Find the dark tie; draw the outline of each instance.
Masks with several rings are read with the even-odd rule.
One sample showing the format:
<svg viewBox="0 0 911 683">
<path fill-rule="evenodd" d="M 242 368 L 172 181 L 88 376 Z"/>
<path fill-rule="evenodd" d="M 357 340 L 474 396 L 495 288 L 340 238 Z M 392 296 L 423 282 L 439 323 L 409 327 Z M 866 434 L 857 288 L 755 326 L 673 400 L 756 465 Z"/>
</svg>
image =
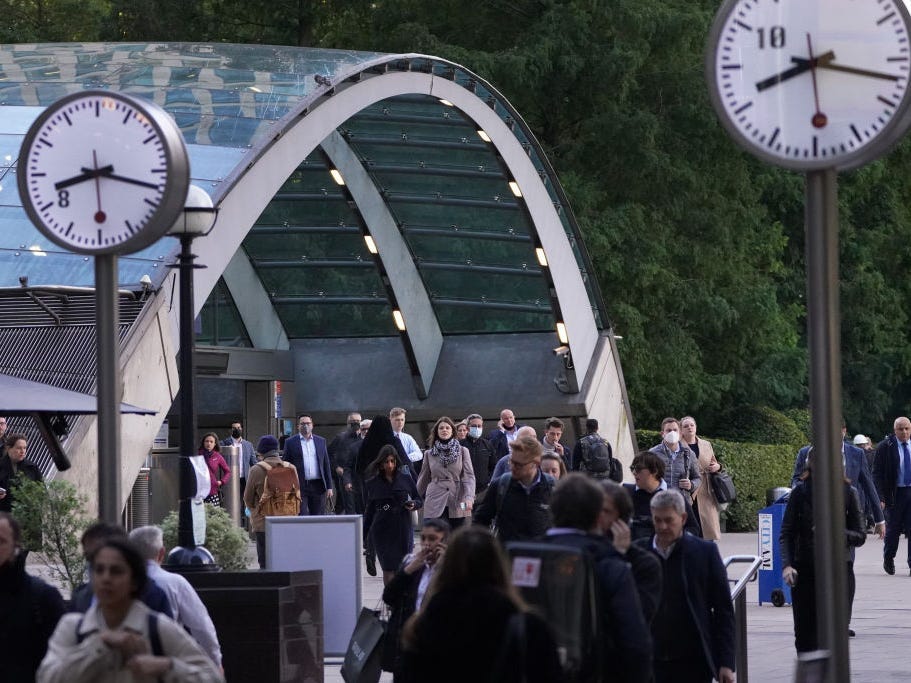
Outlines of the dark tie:
<svg viewBox="0 0 911 683">
<path fill-rule="evenodd" d="M 902 443 L 903 457 L 902 467 L 903 469 L 903 486 L 911 486 L 911 449 L 906 441 Z"/>
</svg>

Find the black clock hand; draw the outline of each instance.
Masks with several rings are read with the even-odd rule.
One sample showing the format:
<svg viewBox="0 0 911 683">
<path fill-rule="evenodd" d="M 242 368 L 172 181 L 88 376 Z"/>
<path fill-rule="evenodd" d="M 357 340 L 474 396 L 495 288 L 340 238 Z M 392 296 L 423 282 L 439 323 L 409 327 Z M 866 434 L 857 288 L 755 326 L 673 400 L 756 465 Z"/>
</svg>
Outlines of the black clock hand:
<svg viewBox="0 0 911 683">
<path fill-rule="evenodd" d="M 99 175 L 105 174 L 108 170 L 113 171 L 113 166 L 107 166 L 100 169 L 81 168 L 82 174 L 66 179 L 55 184 L 55 189 L 59 191 L 66 188 L 97 177 Z"/>
<path fill-rule="evenodd" d="M 159 185 L 157 184 L 123 176 L 117 175 L 113 173 L 113 166 L 107 166 L 99 170 L 98 175 L 118 181 L 136 185 L 153 189 L 158 189 Z"/>
<path fill-rule="evenodd" d="M 106 222 L 106 214 L 102 208 L 100 182 L 99 176 L 97 172 L 98 170 L 97 154 L 96 150 L 93 150 L 93 162 L 94 170 L 96 171 L 94 180 L 97 206 L 97 210 L 94 216 L 95 222 L 100 224 Z"/>
<path fill-rule="evenodd" d="M 819 67 L 830 62 L 835 56 L 833 51 L 829 51 L 811 60 L 805 60 L 798 58 L 792 58 L 792 61 L 801 61 L 797 65 L 756 83 L 756 89 L 760 92 L 799 75 L 811 70 L 814 66 Z"/>
<path fill-rule="evenodd" d="M 827 62 L 828 63 L 818 63 L 817 68 L 825 69 L 885 80 L 894 81 L 899 81 L 899 76 L 892 75 L 887 73 L 879 72 Z M 792 62 L 799 64 L 809 61 L 801 58 L 792 57 Z"/>
</svg>

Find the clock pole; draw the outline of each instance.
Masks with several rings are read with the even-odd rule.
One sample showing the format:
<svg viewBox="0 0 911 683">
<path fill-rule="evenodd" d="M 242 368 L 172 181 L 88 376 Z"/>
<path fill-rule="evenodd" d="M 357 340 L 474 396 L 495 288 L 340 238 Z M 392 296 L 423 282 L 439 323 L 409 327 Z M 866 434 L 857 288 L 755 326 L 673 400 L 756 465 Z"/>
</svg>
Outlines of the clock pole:
<svg viewBox="0 0 911 683">
<path fill-rule="evenodd" d="M 807 285 L 808 337 L 811 417 L 814 449 L 813 464 L 813 510 L 815 529 L 816 602 L 819 648 L 829 651 L 828 681 L 847 683 L 850 677 L 846 562 L 833 560 L 844 555 L 845 516 L 834 512 L 844 510 L 844 471 L 842 461 L 841 426 L 842 387 L 841 380 L 838 211 L 836 170 L 826 169 L 806 173 L 805 248 Z"/>
<path fill-rule="evenodd" d="M 99 519 L 118 526 L 121 522 L 121 486 L 120 423 L 119 407 L 121 402 L 121 394 L 119 376 L 119 315 L 118 304 L 117 257 L 114 253 L 95 256 L 95 274 L 97 354 L 97 393 L 98 493 Z"/>
</svg>

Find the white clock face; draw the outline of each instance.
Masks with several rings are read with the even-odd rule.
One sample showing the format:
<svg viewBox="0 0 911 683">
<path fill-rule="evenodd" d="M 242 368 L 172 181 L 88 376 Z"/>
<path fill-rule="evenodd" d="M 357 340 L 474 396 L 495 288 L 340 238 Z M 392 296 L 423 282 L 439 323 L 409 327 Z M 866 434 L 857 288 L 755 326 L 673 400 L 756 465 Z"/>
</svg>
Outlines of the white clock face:
<svg viewBox="0 0 911 683">
<path fill-rule="evenodd" d="M 730 0 L 717 16 L 707 58 L 707 70 L 713 102 L 728 132 L 743 146 L 767 161 L 793 169 L 852 168 L 878 157 L 905 132 L 910 60 L 907 10 L 901 0 Z"/>
<path fill-rule="evenodd" d="M 176 125 L 158 107 L 115 93 L 91 91 L 62 99 L 43 113 L 33 125 L 23 144 L 19 162 L 19 187 L 24 206 L 37 227 L 57 244 L 82 253 L 106 253 L 135 251 L 148 245 L 163 235 L 173 223 L 183 205 L 189 180 L 185 149 Z"/>
</svg>

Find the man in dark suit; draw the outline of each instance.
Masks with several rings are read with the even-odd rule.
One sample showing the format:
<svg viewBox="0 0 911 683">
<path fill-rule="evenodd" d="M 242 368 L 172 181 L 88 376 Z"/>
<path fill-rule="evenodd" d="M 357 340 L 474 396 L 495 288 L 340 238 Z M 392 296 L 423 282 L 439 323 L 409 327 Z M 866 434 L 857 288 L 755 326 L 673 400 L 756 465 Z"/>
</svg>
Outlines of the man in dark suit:
<svg viewBox="0 0 911 683">
<path fill-rule="evenodd" d="M 235 420 L 231 425 L 231 436 L 221 442 L 221 446 L 234 446 L 239 448 L 239 473 L 240 493 L 241 497 L 246 487 L 246 481 L 251 467 L 257 462 L 253 445 L 251 442 L 243 438 L 243 426 L 241 420 Z"/>
<path fill-rule="evenodd" d="M 710 683 L 714 677 L 721 683 L 733 683 L 735 660 L 735 630 L 733 604 L 730 595 L 727 574 L 716 545 L 684 532 L 686 516 L 682 494 L 677 490 L 665 490 L 656 494 L 650 503 L 656 535 L 635 542 L 651 549 L 662 562 L 663 589 L 657 612 L 652 623 L 655 683 Z"/>
<path fill-rule="evenodd" d="M 911 421 L 906 417 L 898 417 L 893 424 L 894 433 L 878 445 L 874 457 L 873 477 L 879 496 L 881 508 L 885 511 L 886 526 L 883 555 L 883 569 L 890 575 L 895 573 L 894 559 L 898 549 L 899 538 L 902 532 L 911 528 L 911 443 Z M 907 562 L 911 569 L 911 541 L 909 542 Z"/>
<path fill-rule="evenodd" d="M 885 535 L 885 523 L 882 509 L 879 504 L 879 496 L 864 452 L 845 440 L 847 430 L 843 423 L 842 430 L 842 458 L 845 476 L 856 489 L 861 511 L 865 510 L 868 502 L 872 508 L 874 523 L 874 532 L 882 539 Z M 855 549 L 852 545 L 847 568 L 847 576 L 849 596 L 849 624 L 850 624 L 853 602 L 856 590 L 856 579 L 854 571 Z M 791 487 L 794 488 L 800 480 L 799 477 L 806 468 L 807 460 L 813 446 L 807 445 L 798 451 Z M 849 627 L 849 636 L 854 637 L 855 631 Z"/>
<path fill-rule="evenodd" d="M 301 506 L 300 515 L 325 515 L 326 498 L 334 495 L 331 472 L 326 441 L 324 438 L 313 433 L 313 418 L 309 415 L 303 414 L 298 417 L 298 434 L 289 437 L 285 442 L 282 458 L 297 468 L 301 485 Z"/>
</svg>

